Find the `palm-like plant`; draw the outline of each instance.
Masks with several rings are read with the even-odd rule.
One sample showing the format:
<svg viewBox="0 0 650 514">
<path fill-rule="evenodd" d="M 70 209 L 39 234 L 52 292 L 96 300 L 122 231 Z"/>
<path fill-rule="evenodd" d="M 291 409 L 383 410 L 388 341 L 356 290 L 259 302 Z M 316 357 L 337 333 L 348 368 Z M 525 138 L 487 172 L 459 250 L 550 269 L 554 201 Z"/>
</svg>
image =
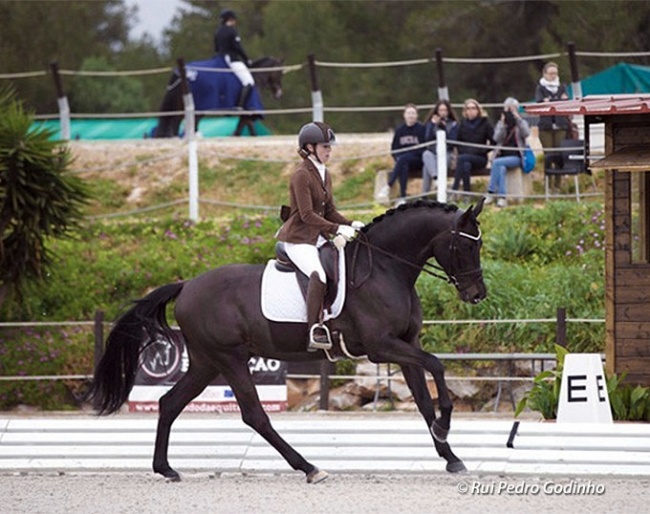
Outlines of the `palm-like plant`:
<svg viewBox="0 0 650 514">
<path fill-rule="evenodd" d="M 46 249 L 47 238 L 67 235 L 82 219 L 82 208 L 87 199 L 87 193 L 81 181 L 65 173 L 71 161 L 71 153 L 63 143 L 51 140 L 52 132 L 44 129 L 31 130 L 33 115 L 25 112 L 13 89 L 1 88 L 0 93 L 0 306 L 9 298 L 20 304 L 28 282 L 41 279 L 53 263 L 53 255 Z"/>
</svg>

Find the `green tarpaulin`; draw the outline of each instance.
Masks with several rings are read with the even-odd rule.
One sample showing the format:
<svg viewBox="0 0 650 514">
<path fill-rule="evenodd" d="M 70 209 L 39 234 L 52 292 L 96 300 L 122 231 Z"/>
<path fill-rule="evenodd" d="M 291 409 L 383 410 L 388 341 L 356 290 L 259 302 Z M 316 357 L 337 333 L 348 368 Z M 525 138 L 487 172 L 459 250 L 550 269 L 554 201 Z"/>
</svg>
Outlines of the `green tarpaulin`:
<svg viewBox="0 0 650 514">
<path fill-rule="evenodd" d="M 582 96 L 592 95 L 615 94 L 623 94 L 646 93 L 650 92 L 650 66 L 644 66 L 625 63 L 619 63 L 611 67 L 581 80 Z M 573 99 L 572 89 L 569 85 L 569 96 Z"/>
<path fill-rule="evenodd" d="M 128 119 L 71 119 L 71 139 L 90 140 L 143 139 L 148 136 L 157 123 L 157 118 L 132 118 Z M 199 125 L 200 133 L 205 137 L 222 137 L 231 136 L 235 130 L 238 122 L 238 117 L 215 117 L 202 119 Z M 60 122 L 57 120 L 36 121 L 33 127 L 44 126 L 54 131 L 53 139 L 60 139 Z M 269 135 L 270 131 L 258 119 L 255 123 L 255 130 L 259 136 Z M 244 130 L 244 135 L 249 135 L 248 130 Z"/>
</svg>

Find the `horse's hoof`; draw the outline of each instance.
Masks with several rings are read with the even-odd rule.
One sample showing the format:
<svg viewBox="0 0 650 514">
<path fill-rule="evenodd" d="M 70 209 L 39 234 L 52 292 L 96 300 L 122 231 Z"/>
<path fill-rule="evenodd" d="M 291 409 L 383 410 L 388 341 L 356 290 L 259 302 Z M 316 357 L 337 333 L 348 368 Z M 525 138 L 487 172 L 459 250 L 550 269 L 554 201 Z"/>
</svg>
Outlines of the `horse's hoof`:
<svg viewBox="0 0 650 514">
<path fill-rule="evenodd" d="M 460 474 L 464 474 L 469 472 L 461 460 L 458 461 L 447 463 L 446 469 L 449 473 Z"/>
<path fill-rule="evenodd" d="M 316 468 L 306 476 L 307 483 L 314 484 L 321 482 L 329 476 L 327 472 Z"/>
<path fill-rule="evenodd" d="M 154 472 L 160 474 L 165 478 L 167 482 L 180 482 L 181 478 L 180 474 L 173 469 L 169 467 L 163 470 L 154 469 Z"/>
<path fill-rule="evenodd" d="M 449 430 L 442 427 L 438 423 L 435 419 L 431 426 L 430 431 L 434 439 L 440 443 L 446 443 Z"/>
</svg>

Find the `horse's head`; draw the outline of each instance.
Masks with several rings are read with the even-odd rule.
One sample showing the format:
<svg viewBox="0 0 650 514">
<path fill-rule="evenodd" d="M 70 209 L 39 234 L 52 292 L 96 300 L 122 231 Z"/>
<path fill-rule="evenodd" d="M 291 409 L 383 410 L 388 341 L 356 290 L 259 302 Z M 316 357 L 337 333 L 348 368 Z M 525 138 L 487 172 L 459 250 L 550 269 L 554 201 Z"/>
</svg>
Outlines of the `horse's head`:
<svg viewBox="0 0 650 514">
<path fill-rule="evenodd" d="M 260 87 L 268 89 L 275 99 L 279 100 L 282 96 L 282 77 L 284 72 L 282 69 L 271 69 L 273 68 L 281 68 L 283 64 L 284 59 L 277 59 L 273 57 L 264 57 L 254 61 L 250 69 L 271 68 L 270 70 L 261 71 L 254 73 L 255 83 Z"/>
<path fill-rule="evenodd" d="M 436 245 L 434 249 L 435 258 L 443 268 L 458 291 L 462 301 L 476 304 L 485 298 L 487 293 L 483 279 L 480 261 L 480 252 L 482 244 L 481 232 L 477 218 L 483 208 L 484 198 L 481 199 L 476 206 L 471 206 L 455 218 L 448 236 L 450 244 Z"/>
</svg>

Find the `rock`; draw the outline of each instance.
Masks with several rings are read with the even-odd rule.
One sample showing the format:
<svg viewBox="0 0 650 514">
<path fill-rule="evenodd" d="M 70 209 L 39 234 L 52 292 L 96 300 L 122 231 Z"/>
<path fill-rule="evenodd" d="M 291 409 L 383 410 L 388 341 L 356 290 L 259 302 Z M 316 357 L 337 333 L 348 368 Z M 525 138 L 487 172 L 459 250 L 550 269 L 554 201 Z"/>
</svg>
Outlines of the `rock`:
<svg viewBox="0 0 650 514">
<path fill-rule="evenodd" d="M 350 390 L 354 391 L 354 388 L 350 388 L 347 384 L 345 385 L 330 391 L 328 405 L 330 409 L 341 411 L 356 409 L 362 405 L 362 398 Z"/>
<path fill-rule="evenodd" d="M 471 398 L 475 396 L 479 393 L 480 389 L 478 383 L 473 381 L 459 380 L 447 380 L 447 387 L 450 392 L 457 398 L 464 399 Z"/>
</svg>

